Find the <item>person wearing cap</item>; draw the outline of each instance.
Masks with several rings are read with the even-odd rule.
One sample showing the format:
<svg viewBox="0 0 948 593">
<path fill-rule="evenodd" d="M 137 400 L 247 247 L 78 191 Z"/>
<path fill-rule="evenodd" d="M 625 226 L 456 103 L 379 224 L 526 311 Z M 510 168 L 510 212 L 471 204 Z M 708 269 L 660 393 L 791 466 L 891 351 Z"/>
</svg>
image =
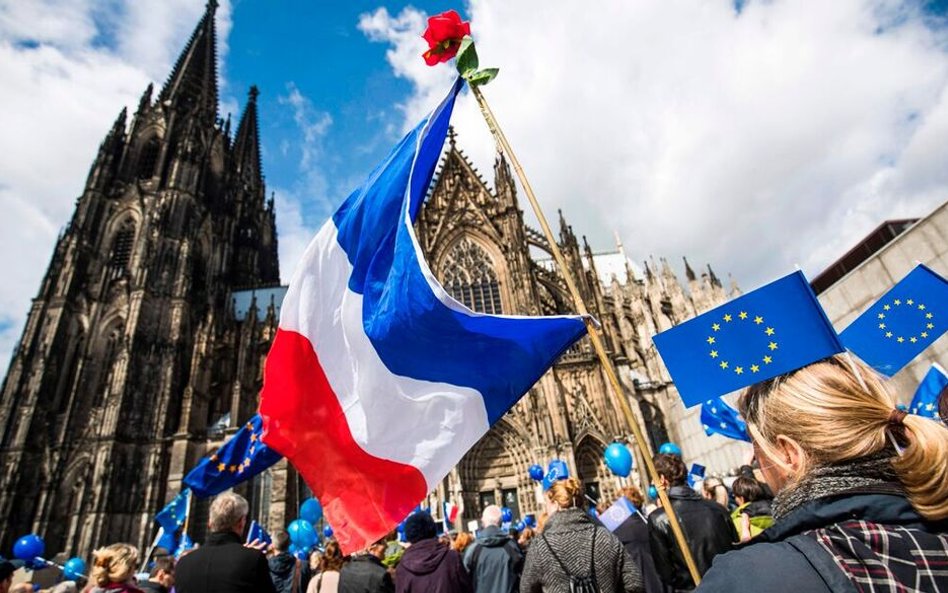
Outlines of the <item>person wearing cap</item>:
<svg viewBox="0 0 948 593">
<path fill-rule="evenodd" d="M 763 476 L 777 494 L 771 507 L 775 523 L 745 545 L 716 559 L 699 587 L 700 593 L 719 593 L 747 590 L 765 593 L 828 593 L 832 591 L 948 591 L 948 571 L 944 570 L 948 530 L 948 429 L 938 422 L 898 410 L 884 380 L 868 367 L 843 353 L 749 387 L 739 400 L 739 410 L 746 421 Z"/>
<path fill-rule="evenodd" d="M 473 593 L 470 577 L 462 564 L 460 555 L 438 539 L 434 521 L 429 513 L 422 511 L 413 513 L 405 521 L 404 533 L 409 546 L 405 551 L 396 569 L 395 583 L 396 593 Z"/>
<path fill-rule="evenodd" d="M 0 593 L 8 593 L 12 585 L 13 575 L 17 568 L 10 561 L 4 560 L 0 560 Z"/>
</svg>

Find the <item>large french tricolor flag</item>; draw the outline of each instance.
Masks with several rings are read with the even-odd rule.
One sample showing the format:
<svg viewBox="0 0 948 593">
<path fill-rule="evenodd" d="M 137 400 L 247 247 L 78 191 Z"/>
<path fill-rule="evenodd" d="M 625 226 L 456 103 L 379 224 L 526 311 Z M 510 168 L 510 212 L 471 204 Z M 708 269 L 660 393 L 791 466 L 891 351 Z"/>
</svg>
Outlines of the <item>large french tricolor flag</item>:
<svg viewBox="0 0 948 593">
<path fill-rule="evenodd" d="M 260 412 L 265 424 L 265 443 L 291 460 L 321 503 L 344 553 L 356 552 L 386 534 L 408 514 L 463 456 L 585 330 L 582 318 L 571 316 L 537 318 L 478 314 L 451 298 L 433 276 L 422 255 L 412 224 L 426 196 L 445 138 L 454 102 L 462 84 L 459 78 L 440 106 L 404 138 L 384 161 L 344 203 L 313 239 L 292 279 L 282 305 L 279 328 L 266 362 Z"/>
</svg>

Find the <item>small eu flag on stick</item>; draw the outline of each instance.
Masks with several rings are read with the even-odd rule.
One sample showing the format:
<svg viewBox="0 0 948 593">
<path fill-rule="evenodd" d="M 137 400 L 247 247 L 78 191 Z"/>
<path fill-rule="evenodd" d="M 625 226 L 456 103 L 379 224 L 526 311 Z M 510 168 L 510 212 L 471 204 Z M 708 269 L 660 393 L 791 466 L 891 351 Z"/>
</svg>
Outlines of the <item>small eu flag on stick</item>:
<svg viewBox="0 0 948 593">
<path fill-rule="evenodd" d="M 715 398 L 705 402 L 702 406 L 700 418 L 703 427 L 707 435 L 718 434 L 728 438 L 751 442 L 745 423 L 736 410 L 719 398 Z"/>
<path fill-rule="evenodd" d="M 687 408 L 753 384 L 791 371 L 843 351 L 843 346 L 802 273 L 797 271 L 657 335 L 652 338 Z"/>
<path fill-rule="evenodd" d="M 936 418 L 938 414 L 938 404 L 939 398 L 948 388 L 948 375 L 940 365 L 933 364 L 926 375 L 920 383 L 914 395 L 908 411 L 913 414 L 931 418 Z"/>
<path fill-rule="evenodd" d="M 904 278 L 894 286 L 841 333 L 840 338 L 845 346 L 880 373 L 891 377 L 940 337 L 948 328 L 948 281 L 920 263 Z"/>
</svg>

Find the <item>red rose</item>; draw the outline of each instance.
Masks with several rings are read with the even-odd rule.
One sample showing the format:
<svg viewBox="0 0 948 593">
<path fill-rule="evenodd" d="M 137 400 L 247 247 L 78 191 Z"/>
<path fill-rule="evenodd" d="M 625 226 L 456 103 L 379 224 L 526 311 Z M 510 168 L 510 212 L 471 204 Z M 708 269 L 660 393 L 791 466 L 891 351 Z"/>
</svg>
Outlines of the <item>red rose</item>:
<svg viewBox="0 0 948 593">
<path fill-rule="evenodd" d="M 465 36 L 470 35 L 470 23 L 462 21 L 460 16 L 455 10 L 450 10 L 441 14 L 433 16 L 428 19 L 428 27 L 422 36 L 429 43 L 429 49 L 423 55 L 427 65 L 432 66 L 449 60 L 457 54 L 461 41 Z"/>
</svg>

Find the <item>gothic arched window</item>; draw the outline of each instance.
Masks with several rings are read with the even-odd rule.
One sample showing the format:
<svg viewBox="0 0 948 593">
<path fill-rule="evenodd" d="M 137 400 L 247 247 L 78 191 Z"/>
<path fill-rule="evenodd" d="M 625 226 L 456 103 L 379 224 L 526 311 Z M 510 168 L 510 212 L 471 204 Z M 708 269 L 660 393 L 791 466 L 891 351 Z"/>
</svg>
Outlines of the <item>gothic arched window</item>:
<svg viewBox="0 0 948 593">
<path fill-rule="evenodd" d="M 118 232 L 114 236 L 110 250 L 108 266 L 110 280 L 125 275 L 130 261 L 134 242 L 135 230 L 133 222 L 129 219 L 122 226 Z"/>
<path fill-rule="evenodd" d="M 455 245 L 448 254 L 443 265 L 443 284 L 447 292 L 455 299 L 474 311 L 491 314 L 501 314 L 502 310 L 499 284 L 489 256 L 479 245 L 470 239 L 464 238 Z"/>
<path fill-rule="evenodd" d="M 140 179 L 148 179 L 153 178 L 160 151 L 160 144 L 158 138 L 153 138 L 147 142 L 142 150 L 138 161 L 137 170 L 137 177 Z"/>
</svg>

